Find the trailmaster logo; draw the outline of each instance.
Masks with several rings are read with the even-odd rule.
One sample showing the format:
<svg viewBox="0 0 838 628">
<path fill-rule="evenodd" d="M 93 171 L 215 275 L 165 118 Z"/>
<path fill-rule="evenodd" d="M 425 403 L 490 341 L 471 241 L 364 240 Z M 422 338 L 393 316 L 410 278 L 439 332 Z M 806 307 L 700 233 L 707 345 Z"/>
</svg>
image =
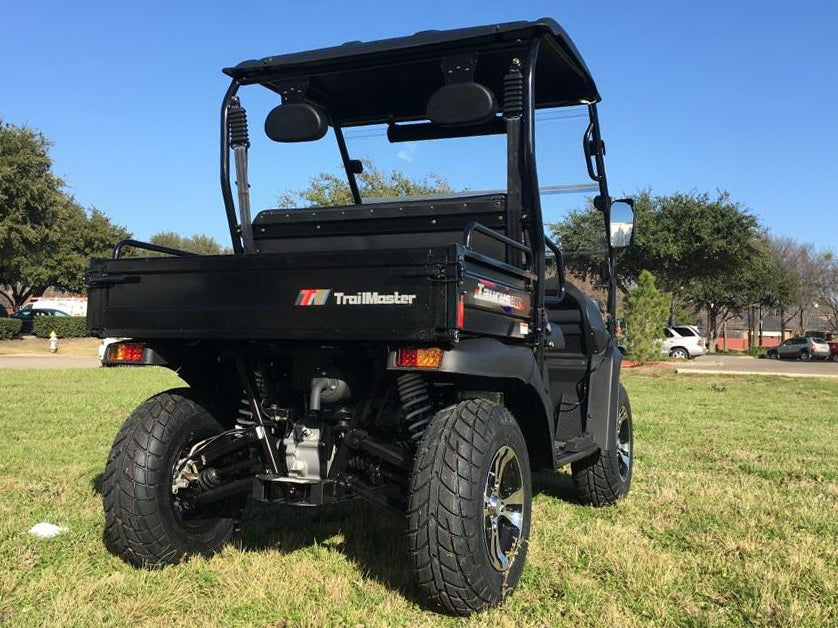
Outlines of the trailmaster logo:
<svg viewBox="0 0 838 628">
<path fill-rule="evenodd" d="M 299 292 L 295 305 L 300 306 L 322 306 L 327 304 L 330 296 L 333 295 L 333 303 L 340 306 L 355 305 L 412 305 L 417 296 L 416 294 L 404 294 L 397 291 L 390 293 L 380 293 L 376 291 L 366 291 L 353 293 L 337 292 L 332 293 L 332 289 L 304 289 Z"/>
<path fill-rule="evenodd" d="M 299 293 L 295 303 L 296 306 L 320 306 L 325 305 L 331 292 L 331 289 L 302 289 Z"/>
</svg>

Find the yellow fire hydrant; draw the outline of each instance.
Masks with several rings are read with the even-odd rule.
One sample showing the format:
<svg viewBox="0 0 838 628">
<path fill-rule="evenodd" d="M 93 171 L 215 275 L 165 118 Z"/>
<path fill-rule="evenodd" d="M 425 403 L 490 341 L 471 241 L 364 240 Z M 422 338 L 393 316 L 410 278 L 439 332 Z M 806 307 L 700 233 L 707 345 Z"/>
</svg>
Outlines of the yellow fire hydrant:
<svg viewBox="0 0 838 628">
<path fill-rule="evenodd" d="M 56 353 L 58 350 L 58 337 L 55 331 L 53 330 L 50 335 L 49 342 L 49 351 L 52 353 Z"/>
</svg>

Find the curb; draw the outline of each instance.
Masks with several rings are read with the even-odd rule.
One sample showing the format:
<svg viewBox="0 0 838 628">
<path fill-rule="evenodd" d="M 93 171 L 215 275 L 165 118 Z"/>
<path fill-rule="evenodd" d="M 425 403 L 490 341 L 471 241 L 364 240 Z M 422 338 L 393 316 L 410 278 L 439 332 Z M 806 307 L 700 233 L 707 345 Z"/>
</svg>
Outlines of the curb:
<svg viewBox="0 0 838 628">
<path fill-rule="evenodd" d="M 801 378 L 815 378 L 838 379 L 838 374 L 826 374 L 794 373 L 765 372 L 753 371 L 734 371 L 715 369 L 687 369 L 679 368 L 674 371 L 678 374 L 703 374 L 726 375 L 768 376 L 778 377 Z"/>
</svg>

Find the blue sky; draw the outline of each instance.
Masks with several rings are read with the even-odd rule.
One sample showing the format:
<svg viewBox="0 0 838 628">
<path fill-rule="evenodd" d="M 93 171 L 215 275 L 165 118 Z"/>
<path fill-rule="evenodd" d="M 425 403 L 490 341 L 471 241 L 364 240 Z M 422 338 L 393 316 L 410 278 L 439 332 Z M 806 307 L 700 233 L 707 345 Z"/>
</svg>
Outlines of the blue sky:
<svg viewBox="0 0 838 628">
<path fill-rule="evenodd" d="M 210 234 L 226 244 L 228 239 L 218 184 L 218 109 L 227 81 L 219 69 L 246 59 L 343 43 L 402 35 L 417 31 L 553 16 L 566 28 L 591 69 L 603 98 L 600 115 L 606 141 L 609 178 L 614 196 L 650 186 L 654 193 L 724 189 L 756 214 L 772 233 L 814 243 L 821 248 L 838 248 L 838 220 L 835 216 L 838 131 L 837 114 L 838 4 L 824 0 L 737 2 L 497 2 L 483 1 L 391 3 L 371 2 L 158 2 L 126 3 L 47 1 L 7 3 L 2 12 L 0 119 L 39 128 L 53 143 L 55 169 L 83 205 L 96 206 L 142 239 L 162 230 Z M 277 146 L 271 166 L 254 165 L 259 185 L 254 181 L 255 209 L 266 207 L 280 190 L 301 187 L 314 172 L 294 167 L 303 164 Z M 334 168 L 337 157 L 330 146 L 319 169 Z M 567 161 L 581 163 L 578 138 L 573 140 Z M 446 164 L 436 163 L 436 171 L 446 175 Z M 251 117 L 253 135 L 262 123 Z M 581 205 L 582 198 L 561 201 Z M 561 218 L 556 209 L 546 219 Z"/>
</svg>

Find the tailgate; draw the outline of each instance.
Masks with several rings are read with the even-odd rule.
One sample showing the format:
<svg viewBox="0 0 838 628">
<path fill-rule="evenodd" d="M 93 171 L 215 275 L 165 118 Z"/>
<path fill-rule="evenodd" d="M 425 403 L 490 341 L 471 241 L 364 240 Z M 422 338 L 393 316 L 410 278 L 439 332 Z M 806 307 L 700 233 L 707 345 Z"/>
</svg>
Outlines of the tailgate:
<svg viewBox="0 0 838 628">
<path fill-rule="evenodd" d="M 332 339 L 437 341 L 449 338 L 445 282 L 446 248 L 410 250 L 298 254 L 290 255 L 210 256 L 94 260 L 86 277 L 89 293 L 88 332 L 99 337 L 252 339 Z"/>
</svg>

